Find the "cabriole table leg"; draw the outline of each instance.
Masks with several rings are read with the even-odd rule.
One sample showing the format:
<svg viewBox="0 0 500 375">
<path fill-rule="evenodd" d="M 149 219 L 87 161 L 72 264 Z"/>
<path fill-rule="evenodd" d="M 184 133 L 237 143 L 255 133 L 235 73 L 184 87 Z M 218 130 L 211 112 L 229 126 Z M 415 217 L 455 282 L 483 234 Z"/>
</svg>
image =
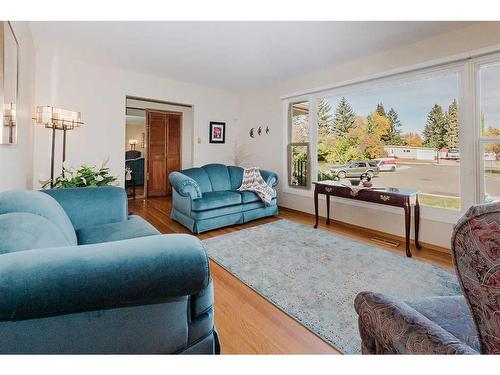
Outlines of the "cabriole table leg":
<svg viewBox="0 0 500 375">
<path fill-rule="evenodd" d="M 421 246 L 419 242 L 419 230 L 420 216 L 420 212 L 419 203 L 418 194 L 416 195 L 415 208 L 415 245 L 417 249 L 421 249 Z"/>
<path fill-rule="evenodd" d="M 412 254 L 410 248 L 410 233 L 411 215 L 410 202 L 409 197 L 406 197 L 404 205 L 405 219 L 405 225 L 406 253 L 407 257 L 412 257 Z"/>
<path fill-rule="evenodd" d="M 318 226 L 319 215 L 318 210 L 318 193 L 317 186 L 315 187 L 314 196 L 315 214 L 315 223 L 314 228 L 317 228 Z"/>
</svg>

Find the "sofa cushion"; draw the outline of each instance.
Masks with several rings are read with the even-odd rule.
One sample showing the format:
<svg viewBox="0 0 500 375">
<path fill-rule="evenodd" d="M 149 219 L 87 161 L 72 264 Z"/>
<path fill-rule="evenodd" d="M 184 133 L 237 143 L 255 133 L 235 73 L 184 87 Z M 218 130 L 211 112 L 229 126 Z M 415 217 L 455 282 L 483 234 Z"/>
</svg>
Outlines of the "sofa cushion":
<svg viewBox="0 0 500 375">
<path fill-rule="evenodd" d="M 120 222 L 94 226 L 81 229 L 77 231 L 78 243 L 80 245 L 99 243 L 115 241 L 161 234 L 160 232 L 147 221 L 137 216 L 131 215 L 128 220 Z"/>
<path fill-rule="evenodd" d="M 64 210 L 72 223 L 74 230 L 78 230 L 92 226 L 124 221 L 128 218 L 128 203 L 125 190 L 122 188 L 114 186 L 102 186 L 100 187 L 89 187 L 71 188 L 42 190 L 42 192 L 54 198 Z"/>
<path fill-rule="evenodd" d="M 464 296 L 449 296 L 433 297 L 409 301 L 405 303 L 430 320 L 438 325 L 475 350 L 480 352 L 480 345 L 474 321 L 467 303 Z"/>
<path fill-rule="evenodd" d="M 267 206 L 260 200 L 248 203 L 243 204 L 242 207 L 242 211 L 247 211 L 259 208 L 262 208 L 272 206 L 276 206 L 277 204 L 277 199 L 275 198 L 273 198 L 270 203 L 269 206 Z"/>
<path fill-rule="evenodd" d="M 212 191 L 220 191 L 231 190 L 230 178 L 228 170 L 226 166 L 221 164 L 208 164 L 202 167 L 206 172 L 210 180 L 212 187 Z"/>
<path fill-rule="evenodd" d="M 30 213 L 18 212 L 0 215 L 0 254 L 33 249 L 68 246 L 72 245 L 65 237 L 59 228 L 53 223 L 44 217 Z"/>
<path fill-rule="evenodd" d="M 199 186 L 200 190 L 202 193 L 209 192 L 213 191 L 211 183 L 207 173 L 203 168 L 192 168 L 188 169 L 185 169 L 180 172 L 184 174 L 196 181 L 196 182 Z"/>
<path fill-rule="evenodd" d="M 190 213 L 190 217 L 196 220 L 201 220 L 218 217 L 221 217 L 234 214 L 241 214 L 244 205 L 238 204 L 239 205 L 234 205 L 217 208 L 208 210 L 200 211 L 193 211 Z"/>
<path fill-rule="evenodd" d="M 255 193 L 251 191 L 241 191 L 243 192 L 238 192 L 241 194 L 242 198 L 242 203 L 262 202 L 258 195 Z M 273 192 L 272 197 L 275 198 L 276 196 L 276 192 L 274 189 Z"/>
<path fill-rule="evenodd" d="M 228 206 L 241 204 L 242 200 L 241 196 L 238 192 L 226 191 L 216 191 L 212 192 L 203 193 L 201 198 L 196 199 L 192 200 L 192 211 L 201 211 L 224 207 Z"/>
<path fill-rule="evenodd" d="M 31 213 L 43 217 L 53 223 L 61 232 L 70 245 L 77 245 L 77 240 L 74 228 L 67 214 L 58 202 L 53 198 L 48 195 L 38 191 L 18 190 L 16 191 L 7 191 L 0 193 L 0 214 L 13 213 L 18 212 Z"/>
<path fill-rule="evenodd" d="M 259 196 L 255 193 L 251 191 L 243 191 L 238 193 L 242 194 L 241 195 L 242 197 L 242 203 L 247 203 L 256 202 L 260 201 L 260 200 Z"/>
<path fill-rule="evenodd" d="M 243 178 L 244 169 L 240 167 L 234 166 L 229 166 L 227 167 L 230 178 L 231 190 L 236 190 L 241 186 Z"/>
</svg>

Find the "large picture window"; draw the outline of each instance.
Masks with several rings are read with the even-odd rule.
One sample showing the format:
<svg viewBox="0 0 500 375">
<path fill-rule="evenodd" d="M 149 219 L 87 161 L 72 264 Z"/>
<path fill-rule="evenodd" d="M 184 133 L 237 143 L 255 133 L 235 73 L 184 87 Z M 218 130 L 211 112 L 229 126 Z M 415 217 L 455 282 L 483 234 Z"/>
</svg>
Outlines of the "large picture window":
<svg viewBox="0 0 500 375">
<path fill-rule="evenodd" d="M 454 209 L 460 209 L 460 167 L 458 105 L 458 74 L 446 74 L 423 79 L 394 84 L 374 89 L 356 91 L 343 95 L 327 96 L 319 98 L 317 102 L 317 161 L 318 179 L 323 180 L 327 178 L 357 178 L 363 171 L 357 167 L 357 162 L 369 162 L 373 167 L 366 171 L 373 176 L 374 182 L 377 186 L 417 189 L 421 192 L 420 199 L 422 204 Z"/>
<path fill-rule="evenodd" d="M 288 98 L 286 103 L 288 136 L 287 144 L 288 192 L 294 192 L 293 187 L 305 190 L 297 194 L 312 194 L 310 188 L 313 181 L 336 179 L 349 184 L 348 179 L 358 178 L 361 173 L 372 174 L 374 186 L 418 189 L 421 204 L 428 207 L 425 211 L 433 218 L 439 220 L 453 220 L 471 204 L 500 199 L 500 54 L 491 54 L 471 59 L 455 60 L 448 64 L 363 80 L 326 89 L 313 90 L 308 94 Z"/>
</svg>

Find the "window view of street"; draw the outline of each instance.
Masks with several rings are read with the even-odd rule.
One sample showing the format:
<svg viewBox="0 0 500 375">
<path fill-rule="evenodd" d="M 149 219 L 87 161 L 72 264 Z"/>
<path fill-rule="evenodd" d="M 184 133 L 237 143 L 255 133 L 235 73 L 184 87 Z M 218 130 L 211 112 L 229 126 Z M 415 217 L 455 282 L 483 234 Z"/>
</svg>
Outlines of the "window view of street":
<svg viewBox="0 0 500 375">
<path fill-rule="evenodd" d="M 420 190 L 419 196 L 421 204 L 456 210 L 460 209 L 460 143 L 458 73 L 443 73 L 432 77 L 357 91 L 346 91 L 345 95 L 320 97 L 315 103 L 317 118 L 317 133 L 313 139 L 310 133 L 309 101 L 295 103 L 290 106 L 291 135 L 289 153 L 290 186 L 307 188 L 310 183 L 309 170 L 311 161 L 317 163 L 317 180 L 337 179 L 349 183 L 348 179 L 359 178 L 363 173 L 371 175 L 374 187 L 390 187 Z M 478 78 L 480 85 L 480 147 L 477 151 L 484 178 L 484 199 L 488 201 L 500 198 L 500 64 L 480 66 Z M 317 156 L 309 156 L 309 142 L 316 137 L 317 142 Z"/>
<path fill-rule="evenodd" d="M 373 170 L 366 171 L 373 176 L 373 184 L 378 187 L 394 187 L 421 190 L 420 199 L 423 204 L 453 209 L 460 209 L 459 167 L 460 163 L 458 109 L 458 79 L 456 74 L 450 74 L 369 90 L 338 97 L 326 97 L 319 100 L 317 108 L 318 122 L 318 179 L 354 177 L 356 173 L 350 173 L 350 161 L 367 161 L 373 164 Z"/>
<path fill-rule="evenodd" d="M 500 64 L 485 66 L 480 68 L 480 103 L 481 109 L 480 118 L 482 151 L 484 174 L 484 190 L 486 201 L 500 199 L 500 144 L 499 140 L 500 134 Z"/>
<path fill-rule="evenodd" d="M 483 163 L 484 167 L 485 193 L 487 202 L 488 201 L 496 200 L 500 199 L 500 143 L 489 143 L 484 145 L 483 156 L 484 154 L 484 159 Z"/>
<path fill-rule="evenodd" d="M 432 78 L 358 92 L 346 96 L 320 98 L 317 103 L 317 144 L 318 180 L 351 178 L 366 173 L 374 178 L 375 186 L 408 188 L 421 190 L 421 203 L 452 209 L 460 209 L 459 167 L 460 163 L 458 109 L 458 78 L 455 73 Z M 306 186 L 305 172 L 308 165 L 308 153 L 300 143 L 310 141 L 308 102 L 301 102 L 291 105 L 291 134 L 290 165 L 292 186 Z"/>
</svg>

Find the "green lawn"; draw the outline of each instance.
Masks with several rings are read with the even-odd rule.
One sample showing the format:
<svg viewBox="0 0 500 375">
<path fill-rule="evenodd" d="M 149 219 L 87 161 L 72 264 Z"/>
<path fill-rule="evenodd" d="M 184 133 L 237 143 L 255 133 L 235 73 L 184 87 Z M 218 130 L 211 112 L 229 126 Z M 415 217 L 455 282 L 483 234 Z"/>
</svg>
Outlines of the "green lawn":
<svg viewBox="0 0 500 375">
<path fill-rule="evenodd" d="M 420 193 L 419 196 L 419 202 L 423 205 L 433 206 L 442 208 L 460 210 L 460 199 L 457 197 L 453 197 L 437 196 L 424 194 Z"/>
</svg>

